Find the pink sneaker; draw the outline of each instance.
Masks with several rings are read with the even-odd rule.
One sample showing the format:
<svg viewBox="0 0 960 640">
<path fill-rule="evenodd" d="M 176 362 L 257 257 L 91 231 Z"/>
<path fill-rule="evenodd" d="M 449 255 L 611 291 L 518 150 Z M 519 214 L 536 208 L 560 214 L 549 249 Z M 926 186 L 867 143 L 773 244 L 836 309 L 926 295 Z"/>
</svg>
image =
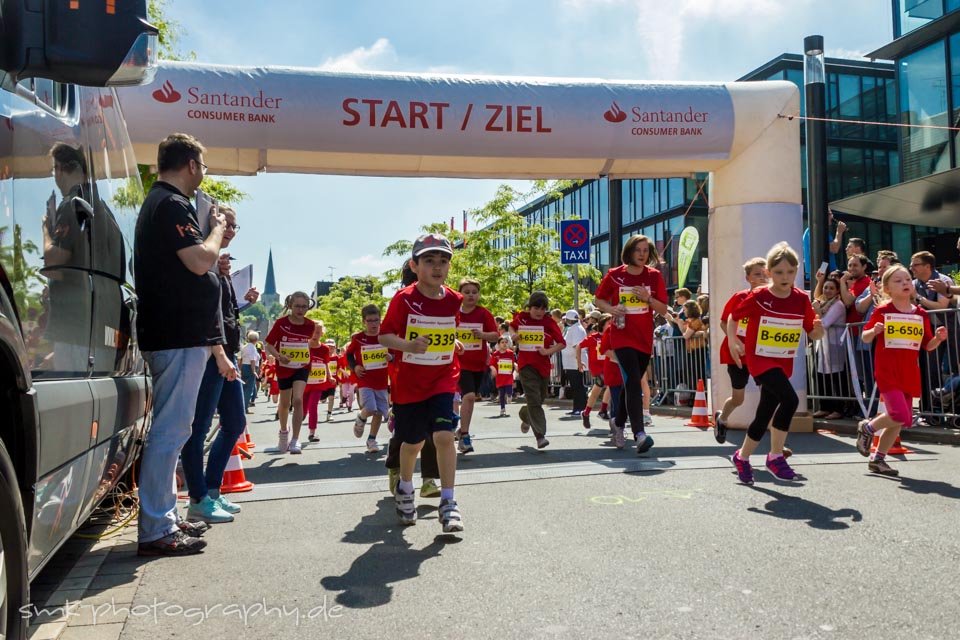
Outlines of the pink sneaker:
<svg viewBox="0 0 960 640">
<path fill-rule="evenodd" d="M 731 459 L 736 468 L 739 480 L 742 484 L 749 485 L 754 485 L 754 477 L 752 467 L 749 461 L 742 459 L 739 455 L 739 449 L 732 455 Z"/>
<path fill-rule="evenodd" d="M 766 466 L 771 473 L 779 479 L 784 480 L 794 480 L 797 474 L 790 466 L 782 455 L 772 458 L 767 455 Z"/>
</svg>

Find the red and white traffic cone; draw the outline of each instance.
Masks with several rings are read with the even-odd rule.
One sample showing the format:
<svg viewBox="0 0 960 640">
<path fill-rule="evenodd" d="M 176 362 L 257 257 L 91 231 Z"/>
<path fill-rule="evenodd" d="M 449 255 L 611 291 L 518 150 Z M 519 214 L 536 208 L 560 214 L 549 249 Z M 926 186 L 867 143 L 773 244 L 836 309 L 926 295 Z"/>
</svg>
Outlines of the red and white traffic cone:
<svg viewBox="0 0 960 640">
<path fill-rule="evenodd" d="M 697 389 L 690 421 L 685 425 L 688 426 L 703 428 L 708 428 L 712 426 L 708 411 L 706 395 L 703 380 L 698 378 Z"/>
<path fill-rule="evenodd" d="M 235 445 L 225 470 L 220 490 L 221 493 L 233 493 L 246 492 L 250 491 L 254 488 L 254 484 L 246 479 L 243 469 L 241 457 L 241 448 L 239 443 Z"/>
</svg>

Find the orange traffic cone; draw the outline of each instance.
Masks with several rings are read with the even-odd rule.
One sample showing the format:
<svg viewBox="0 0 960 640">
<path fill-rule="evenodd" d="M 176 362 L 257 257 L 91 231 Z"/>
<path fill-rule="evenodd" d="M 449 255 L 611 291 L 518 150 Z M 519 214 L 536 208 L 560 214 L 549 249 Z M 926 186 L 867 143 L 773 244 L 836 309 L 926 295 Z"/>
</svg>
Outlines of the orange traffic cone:
<svg viewBox="0 0 960 640">
<path fill-rule="evenodd" d="M 245 428 L 244 434 L 245 436 L 245 443 L 244 447 L 248 452 L 252 452 L 256 447 L 255 443 L 253 442 L 249 432 L 249 428 Z"/>
<path fill-rule="evenodd" d="M 220 489 L 221 493 L 235 493 L 251 491 L 254 487 L 254 484 L 246 480 L 242 464 L 241 456 L 244 452 L 248 458 L 249 454 L 237 443 L 234 447 L 224 473 L 222 484 Z"/>
<path fill-rule="evenodd" d="M 692 412 L 691 419 L 686 425 L 695 427 L 706 428 L 713 426 L 709 417 L 706 397 L 703 380 L 698 378 L 697 389 Z"/>
<path fill-rule="evenodd" d="M 900 455 L 909 454 L 914 452 L 902 445 L 900 437 L 898 435 L 893 444 L 888 451 L 887 454 L 892 455 Z M 879 442 L 879 436 L 875 435 L 871 447 L 871 452 L 876 452 Z"/>
</svg>

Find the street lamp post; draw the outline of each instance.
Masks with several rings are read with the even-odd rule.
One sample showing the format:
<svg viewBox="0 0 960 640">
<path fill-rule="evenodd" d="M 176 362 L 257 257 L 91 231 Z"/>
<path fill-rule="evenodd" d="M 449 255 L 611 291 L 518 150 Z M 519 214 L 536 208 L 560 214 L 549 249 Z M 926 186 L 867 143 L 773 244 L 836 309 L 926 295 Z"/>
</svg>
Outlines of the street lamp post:
<svg viewBox="0 0 960 640">
<path fill-rule="evenodd" d="M 822 120 L 826 116 L 825 93 L 824 38 L 820 35 L 812 35 L 804 38 L 804 78 L 806 111 L 805 132 L 807 176 L 806 185 L 807 189 L 806 200 L 809 235 L 809 261 L 811 272 L 815 271 L 824 260 L 827 243 L 827 216 L 826 123 Z"/>
</svg>

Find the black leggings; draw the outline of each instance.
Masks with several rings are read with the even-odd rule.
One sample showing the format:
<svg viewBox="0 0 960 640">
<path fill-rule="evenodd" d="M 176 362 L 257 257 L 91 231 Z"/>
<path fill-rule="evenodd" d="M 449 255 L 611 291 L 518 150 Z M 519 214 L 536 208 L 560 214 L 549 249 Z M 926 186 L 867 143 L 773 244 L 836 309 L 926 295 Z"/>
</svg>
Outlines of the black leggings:
<svg viewBox="0 0 960 640">
<path fill-rule="evenodd" d="M 760 387 L 760 399 L 756 410 L 756 414 L 748 429 L 748 437 L 755 441 L 760 441 L 766 432 L 772 418 L 772 427 L 781 431 L 788 431 L 793 417 L 798 407 L 799 400 L 789 380 L 783 370 L 779 368 L 773 368 L 754 378 L 756 382 Z"/>
<path fill-rule="evenodd" d="M 620 428 L 624 427 L 627 418 L 629 417 L 633 432 L 644 431 L 643 412 L 643 397 L 641 379 L 647 369 L 651 355 L 628 347 L 615 350 L 624 381 L 615 418 L 615 424 Z"/>
</svg>

